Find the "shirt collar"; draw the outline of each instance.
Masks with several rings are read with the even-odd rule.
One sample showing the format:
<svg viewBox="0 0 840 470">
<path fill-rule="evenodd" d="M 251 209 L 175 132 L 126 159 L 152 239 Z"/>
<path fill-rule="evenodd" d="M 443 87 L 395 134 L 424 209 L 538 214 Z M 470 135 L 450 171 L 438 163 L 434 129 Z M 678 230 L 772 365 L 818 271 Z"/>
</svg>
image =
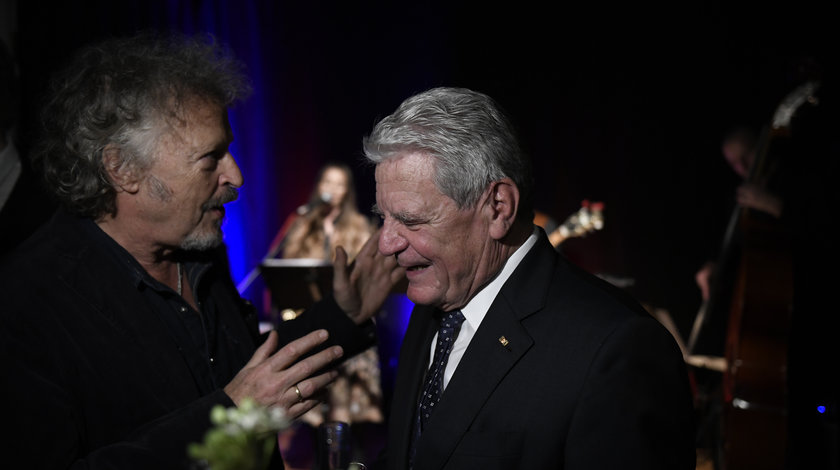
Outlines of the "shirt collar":
<svg viewBox="0 0 840 470">
<path fill-rule="evenodd" d="M 105 232 L 91 219 L 85 219 L 83 225 L 85 230 L 97 241 L 97 245 L 103 247 L 108 256 L 115 262 L 124 268 L 136 289 L 143 285 L 158 291 L 172 291 L 169 287 L 153 278 L 131 254 Z M 182 262 L 186 279 L 190 282 L 193 287 L 197 286 L 200 279 L 210 266 L 209 262 L 192 260 Z"/>
<path fill-rule="evenodd" d="M 476 331 L 483 319 L 502 287 L 525 256 L 535 244 L 537 240 L 537 228 L 534 226 L 534 230 L 527 240 L 506 260 L 502 268 L 495 278 L 477 293 L 461 310 L 465 318 L 465 322 L 469 324 L 473 331 Z"/>
</svg>

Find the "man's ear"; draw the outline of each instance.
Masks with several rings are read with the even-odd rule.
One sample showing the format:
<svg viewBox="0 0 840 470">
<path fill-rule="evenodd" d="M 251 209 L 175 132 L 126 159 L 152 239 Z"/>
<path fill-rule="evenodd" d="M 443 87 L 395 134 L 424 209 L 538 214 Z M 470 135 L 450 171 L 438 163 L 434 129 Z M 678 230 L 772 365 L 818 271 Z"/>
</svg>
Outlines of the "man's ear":
<svg viewBox="0 0 840 470">
<path fill-rule="evenodd" d="M 520 198 L 519 190 L 515 183 L 509 178 L 504 178 L 501 180 L 491 183 L 489 196 L 490 220 L 490 236 L 494 239 L 498 240 L 503 238 L 508 234 L 516 219 Z"/>
<path fill-rule="evenodd" d="M 108 144 L 103 151 L 103 166 L 109 178 L 112 182 L 117 192 L 124 192 L 133 194 L 139 191 L 140 179 L 135 172 L 126 165 L 122 164 L 122 160 L 120 156 L 121 149 L 114 145 Z"/>
</svg>

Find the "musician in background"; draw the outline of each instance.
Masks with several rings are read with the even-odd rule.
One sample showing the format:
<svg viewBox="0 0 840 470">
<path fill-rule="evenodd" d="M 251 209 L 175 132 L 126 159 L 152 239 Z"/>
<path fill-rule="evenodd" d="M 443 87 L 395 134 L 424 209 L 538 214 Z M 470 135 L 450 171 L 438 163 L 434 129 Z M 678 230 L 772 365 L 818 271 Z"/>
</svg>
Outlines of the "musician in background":
<svg viewBox="0 0 840 470">
<path fill-rule="evenodd" d="M 740 130 L 728 135 L 721 148 L 727 161 L 742 181 L 735 194 L 738 207 L 753 209 L 756 218 L 777 222 L 777 233 L 788 239 L 791 277 L 787 344 L 787 360 L 784 364 L 787 430 L 785 469 L 840 469 L 840 452 L 837 435 L 840 400 L 840 376 L 835 372 L 840 356 L 837 339 L 840 323 L 836 308 L 826 307 L 836 302 L 832 294 L 840 283 L 838 253 L 832 215 L 840 204 L 836 181 L 840 167 L 840 143 L 834 134 L 839 127 L 835 76 L 809 56 L 795 59 L 790 76 L 794 78 L 792 90 L 780 104 L 773 118 L 772 132 L 761 139 Z M 711 286 L 734 286 L 734 266 L 715 266 L 717 280 L 709 276 L 712 271 L 706 266 L 697 273 L 697 282 L 704 300 L 720 300 Z M 709 350 L 701 335 L 695 353 L 707 354 Z M 764 165 L 759 172 L 749 171 L 758 160 Z M 726 329 L 726 321 L 724 317 L 716 327 Z M 726 274 L 733 278 L 720 283 Z M 787 117 L 778 113 L 786 109 Z M 778 286 L 765 286 L 770 291 Z M 784 123 L 777 127 L 778 118 Z"/>
<path fill-rule="evenodd" d="M 756 156 L 758 139 L 754 131 L 745 126 L 740 126 L 729 132 L 724 138 L 721 145 L 721 153 L 731 169 L 740 179 L 740 183 L 736 189 L 735 200 L 740 207 L 753 209 L 768 214 L 777 219 L 781 217 L 784 203 L 781 197 L 767 188 L 767 181 L 751 181 L 749 177 L 752 166 Z M 713 259 L 708 259 L 695 275 L 695 279 L 703 301 L 709 300 L 711 278 L 717 262 Z"/>
<path fill-rule="evenodd" d="M 292 216 L 295 220 L 283 243 L 282 258 L 314 258 L 332 261 L 336 246 L 340 245 L 345 248 L 351 260 L 372 233 L 375 227 L 370 220 L 358 211 L 353 176 L 350 168 L 343 163 L 331 162 L 322 167 L 307 204 L 298 209 Z"/>
<path fill-rule="evenodd" d="M 351 261 L 376 229 L 376 225 L 358 211 L 356 192 L 351 168 L 344 163 L 330 162 L 323 166 L 319 172 L 308 202 L 288 217 L 293 220 L 281 246 L 281 257 L 286 259 L 303 258 L 333 261 L 336 245 L 344 247 Z M 299 423 L 286 434 L 296 433 L 297 437 L 281 436 L 281 446 L 286 442 L 311 442 L 301 435 L 312 435 L 317 427 L 325 421 L 340 421 L 348 423 L 357 435 L 371 429 L 375 432 L 384 420 L 382 409 L 382 392 L 378 351 L 375 345 L 350 359 L 339 368 L 339 375 L 327 391 L 327 396 L 321 406 L 310 411 L 301 418 L 304 423 Z M 295 449 L 293 455 L 306 457 L 304 449 Z M 287 467 L 294 468 L 293 462 L 287 462 Z"/>
<path fill-rule="evenodd" d="M 289 214 L 269 247 L 267 258 L 281 257 L 287 259 L 313 259 L 331 263 L 334 259 L 336 246 L 341 246 L 345 249 L 349 263 L 353 260 L 360 249 L 375 229 L 375 225 L 358 211 L 352 171 L 347 165 L 337 162 L 329 162 L 320 169 L 314 183 L 307 202 Z M 266 289 L 264 293 L 264 304 L 269 318 L 276 318 L 279 314 L 276 306 L 272 301 L 270 291 Z"/>
<path fill-rule="evenodd" d="M 694 275 L 702 300 L 698 318 L 703 328 L 696 323 L 688 342 L 688 353 L 694 358 L 701 356 L 711 358 L 705 366 L 692 369 L 695 403 L 698 415 L 698 453 L 700 462 L 715 458 L 713 449 L 720 445 L 719 423 L 723 409 L 721 384 L 725 352 L 725 341 L 728 325 L 728 305 L 730 301 L 731 287 L 735 282 L 735 256 L 721 255 L 726 248 L 721 246 L 721 240 L 737 249 L 739 240 L 727 240 L 731 235 L 722 223 L 719 232 L 707 249 L 706 261 Z M 724 135 L 720 148 L 722 156 L 731 172 L 726 175 L 724 186 L 728 192 L 734 188 L 733 197 L 727 202 L 737 204 L 736 208 L 750 208 L 774 219 L 780 218 L 783 206 L 782 198 L 769 190 L 767 178 L 751 179 L 751 174 L 759 149 L 759 137 L 749 126 L 737 126 Z M 715 309 L 709 305 L 714 285 L 717 289 L 714 293 L 717 304 Z"/>
</svg>

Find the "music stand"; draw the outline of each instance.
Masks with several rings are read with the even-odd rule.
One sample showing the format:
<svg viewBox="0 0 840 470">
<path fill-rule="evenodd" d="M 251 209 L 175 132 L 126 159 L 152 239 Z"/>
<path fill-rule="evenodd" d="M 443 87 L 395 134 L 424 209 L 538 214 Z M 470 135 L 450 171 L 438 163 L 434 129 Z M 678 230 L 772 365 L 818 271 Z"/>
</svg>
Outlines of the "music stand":
<svg viewBox="0 0 840 470">
<path fill-rule="evenodd" d="M 332 292 L 333 267 L 331 263 L 318 259 L 264 259 L 260 266 L 260 272 L 271 294 L 273 303 L 281 310 L 288 309 L 297 310 L 309 308 L 313 304 Z"/>
</svg>

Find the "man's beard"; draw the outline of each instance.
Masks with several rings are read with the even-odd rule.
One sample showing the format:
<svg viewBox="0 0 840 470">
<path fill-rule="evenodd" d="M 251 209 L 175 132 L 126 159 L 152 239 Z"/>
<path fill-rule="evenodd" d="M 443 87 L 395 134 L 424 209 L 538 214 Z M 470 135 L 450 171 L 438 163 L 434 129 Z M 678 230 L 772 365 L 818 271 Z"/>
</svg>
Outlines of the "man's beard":
<svg viewBox="0 0 840 470">
<path fill-rule="evenodd" d="M 209 232 L 202 232 L 203 227 L 199 225 L 182 240 L 179 247 L 184 250 L 195 250 L 200 251 L 209 250 L 220 246 L 223 242 L 223 234 L 220 228 L 225 218 L 221 218 L 214 222 L 213 226 Z M 234 201 L 238 198 L 238 189 L 226 185 L 223 193 L 219 196 L 211 199 L 204 203 L 201 208 L 203 212 L 218 208 L 223 209 L 224 204 Z M 161 181 L 152 174 L 148 178 L 152 194 L 163 202 L 170 200 L 172 196 L 172 191 Z"/>
<path fill-rule="evenodd" d="M 203 251 L 212 249 L 220 246 L 223 242 L 223 234 L 221 230 L 222 219 L 215 223 L 215 226 L 212 232 L 202 233 L 200 227 L 192 232 L 181 242 L 180 247 L 181 249 L 189 251 Z"/>
<path fill-rule="evenodd" d="M 224 218 L 224 217 L 215 222 L 211 232 L 202 232 L 202 226 L 197 227 L 190 233 L 186 237 L 180 244 L 180 248 L 184 250 L 196 250 L 200 251 L 212 249 L 220 246 L 223 242 L 223 234 L 221 228 Z M 227 186 L 221 195 L 208 201 L 202 205 L 202 210 L 206 212 L 212 209 L 223 208 L 224 204 L 234 201 L 238 198 L 238 193 L 237 189 Z"/>
</svg>

